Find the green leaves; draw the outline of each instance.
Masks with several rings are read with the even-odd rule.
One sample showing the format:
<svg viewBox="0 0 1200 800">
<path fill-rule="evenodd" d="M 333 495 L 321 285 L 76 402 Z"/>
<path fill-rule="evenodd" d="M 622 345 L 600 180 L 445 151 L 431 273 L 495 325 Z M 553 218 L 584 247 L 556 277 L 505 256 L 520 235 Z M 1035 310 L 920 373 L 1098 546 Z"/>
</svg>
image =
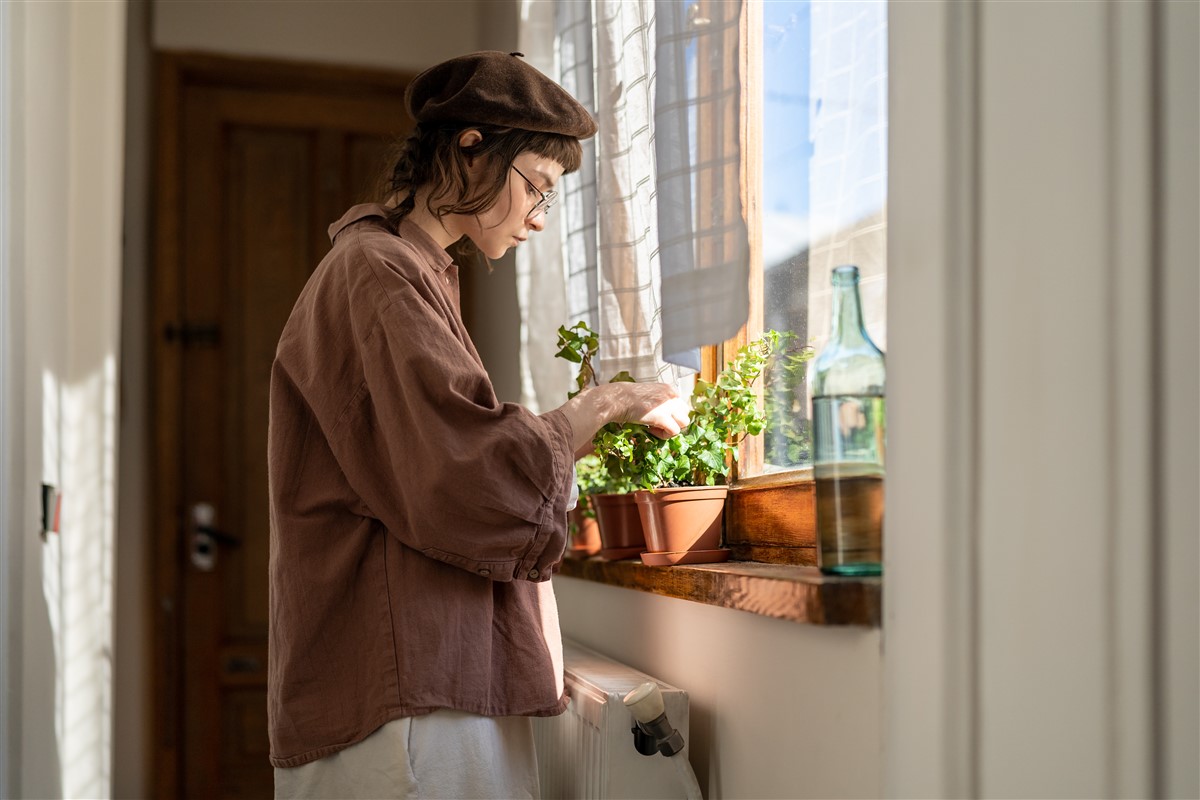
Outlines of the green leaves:
<svg viewBox="0 0 1200 800">
<path fill-rule="evenodd" d="M 770 435 L 766 439 L 766 461 L 781 466 L 799 466 L 811 463 L 811 425 L 804 407 L 807 392 L 805 384 L 808 363 L 815 355 L 814 349 L 802 343 L 796 334 L 790 331 L 781 333 L 779 343 L 773 355 L 766 375 L 765 414 Z"/>
<path fill-rule="evenodd" d="M 576 475 L 576 482 L 581 496 L 589 495 L 602 490 L 607 481 L 607 472 L 600 457 L 595 454 L 590 454 L 576 461 L 575 467 Z"/>
<path fill-rule="evenodd" d="M 590 384 L 597 385 L 592 360 L 598 349 L 598 338 L 584 320 L 568 328 L 564 326 L 559 326 L 557 345 L 560 349 L 555 356 L 580 365 L 576 379 L 576 390 L 567 394 L 570 400 Z"/>
<path fill-rule="evenodd" d="M 581 493 L 610 492 L 623 493 L 639 488 L 649 489 L 669 485 L 712 485 L 725 482 L 729 463 L 737 461 L 737 446 L 745 436 L 762 434 L 769 418 L 761 407 L 754 387 L 780 346 L 794 344 L 795 333 L 771 331 L 740 349 L 713 382 L 697 380 L 691 398 L 689 425 L 677 436 L 663 441 L 652 435 L 644 425 L 612 423 L 601 428 L 592 441 L 597 455 L 584 469 L 577 465 Z M 558 328 L 558 357 L 579 365 L 573 397 L 590 385 L 599 385 L 592 361 L 598 351 L 598 336 L 582 321 Z M 803 380 L 805 362 L 813 357 L 811 348 L 804 348 L 780 360 L 784 373 L 790 381 Z M 613 377 L 610 382 L 634 382 L 634 378 L 624 370 Z"/>
<path fill-rule="evenodd" d="M 780 333 L 769 331 L 761 338 L 740 349 L 713 383 L 697 379 L 691 399 L 692 408 L 688 425 L 678 436 L 661 441 L 641 425 L 609 425 L 599 432 L 593 442 L 597 452 L 604 457 L 612 486 L 649 489 L 669 485 L 712 485 L 725 482 L 729 460 L 736 461 L 738 444 L 745 435 L 756 435 L 764 430 L 766 420 L 753 387 L 760 376 L 779 341 Z"/>
<path fill-rule="evenodd" d="M 581 354 L 575 350 L 568 347 L 563 347 L 555 356 L 576 363 L 582 363 L 583 359 Z"/>
</svg>

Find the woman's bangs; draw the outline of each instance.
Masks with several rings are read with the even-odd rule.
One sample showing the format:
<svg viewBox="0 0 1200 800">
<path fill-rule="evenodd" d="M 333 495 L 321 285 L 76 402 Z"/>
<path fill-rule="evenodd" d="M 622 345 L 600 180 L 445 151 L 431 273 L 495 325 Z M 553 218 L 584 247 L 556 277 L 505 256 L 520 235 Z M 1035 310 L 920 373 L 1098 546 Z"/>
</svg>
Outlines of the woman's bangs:
<svg viewBox="0 0 1200 800">
<path fill-rule="evenodd" d="M 582 147 L 579 141 L 573 137 L 546 133 L 537 133 L 529 143 L 528 150 L 540 156 L 552 159 L 562 166 L 565 174 L 572 173 L 580 168 L 582 161 Z"/>
</svg>

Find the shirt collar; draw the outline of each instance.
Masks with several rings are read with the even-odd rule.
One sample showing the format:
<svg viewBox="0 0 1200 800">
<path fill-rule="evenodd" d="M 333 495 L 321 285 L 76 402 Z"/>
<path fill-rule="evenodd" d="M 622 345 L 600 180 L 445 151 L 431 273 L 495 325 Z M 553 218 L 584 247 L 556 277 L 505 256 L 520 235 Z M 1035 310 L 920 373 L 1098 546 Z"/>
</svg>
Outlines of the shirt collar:
<svg viewBox="0 0 1200 800">
<path fill-rule="evenodd" d="M 429 264 L 436 272 L 441 273 L 453 263 L 453 257 L 427 233 L 406 217 L 399 224 L 398 235 L 411 244 L 426 258 Z M 387 208 L 380 203 L 367 203 L 353 206 L 336 222 L 329 226 L 328 232 L 332 242 L 346 228 L 358 222 L 372 218 L 387 219 Z"/>
</svg>

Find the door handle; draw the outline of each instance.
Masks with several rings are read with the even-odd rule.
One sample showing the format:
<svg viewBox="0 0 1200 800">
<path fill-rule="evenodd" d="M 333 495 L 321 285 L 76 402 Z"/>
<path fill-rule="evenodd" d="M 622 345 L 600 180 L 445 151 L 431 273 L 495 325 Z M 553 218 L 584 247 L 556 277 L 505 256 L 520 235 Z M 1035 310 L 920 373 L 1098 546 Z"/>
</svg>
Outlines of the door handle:
<svg viewBox="0 0 1200 800">
<path fill-rule="evenodd" d="M 215 528 L 216 512 L 213 504 L 201 502 L 191 506 L 191 521 L 189 533 L 189 557 L 192 564 L 201 571 L 209 572 L 215 569 L 219 542 L 229 545 L 241 545 L 241 539 L 219 530 Z"/>
</svg>

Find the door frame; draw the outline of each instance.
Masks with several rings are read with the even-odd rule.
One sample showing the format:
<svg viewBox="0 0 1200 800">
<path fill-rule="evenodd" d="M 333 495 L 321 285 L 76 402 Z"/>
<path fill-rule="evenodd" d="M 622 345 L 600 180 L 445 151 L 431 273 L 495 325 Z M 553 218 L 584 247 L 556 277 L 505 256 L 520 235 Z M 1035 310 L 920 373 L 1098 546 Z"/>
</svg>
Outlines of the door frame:
<svg viewBox="0 0 1200 800">
<path fill-rule="evenodd" d="M 198 86 L 281 91 L 296 90 L 362 97 L 383 94 L 393 97 L 405 88 L 414 75 L 384 70 L 159 50 L 155 55 L 152 257 L 147 294 L 151 301 L 148 336 L 152 379 L 146 410 L 151 430 L 151 485 L 147 497 L 151 576 L 145 601 L 150 628 L 151 678 L 146 685 L 152 740 L 149 784 L 154 797 L 182 796 L 182 710 L 183 680 L 179 610 L 183 586 L 184 503 L 180 451 L 182 441 L 183 351 L 178 341 L 169 341 L 163 332 L 182 321 L 182 167 L 183 99 L 186 89 Z"/>
</svg>

